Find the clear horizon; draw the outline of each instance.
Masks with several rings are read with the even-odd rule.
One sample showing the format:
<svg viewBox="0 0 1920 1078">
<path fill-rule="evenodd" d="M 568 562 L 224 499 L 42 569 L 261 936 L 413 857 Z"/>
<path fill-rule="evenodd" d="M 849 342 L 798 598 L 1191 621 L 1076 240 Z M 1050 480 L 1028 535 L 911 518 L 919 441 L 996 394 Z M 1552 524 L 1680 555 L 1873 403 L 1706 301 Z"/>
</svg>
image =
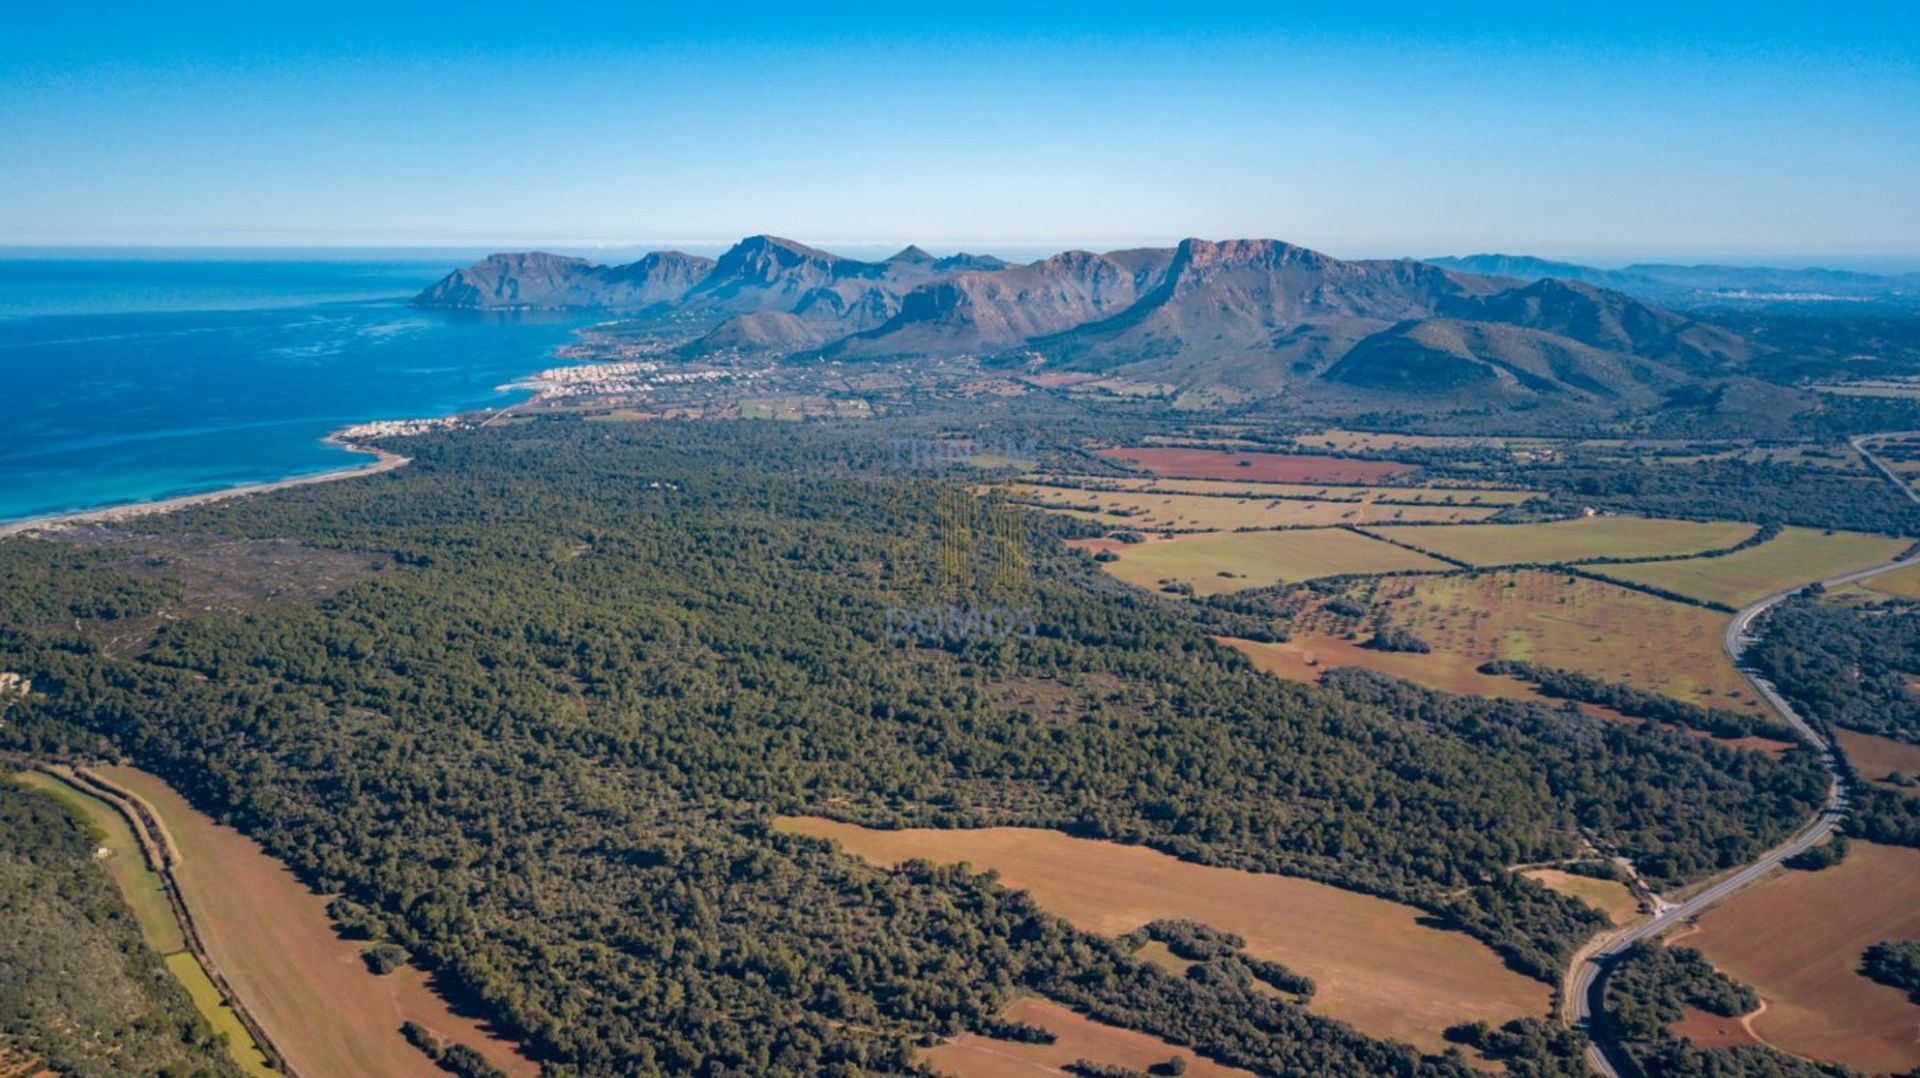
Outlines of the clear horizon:
<svg viewBox="0 0 1920 1078">
<path fill-rule="evenodd" d="M 0 243 L 0 260 L 207 261 L 372 261 L 469 263 L 492 253 L 542 251 L 612 264 L 633 261 L 650 251 L 673 250 L 712 257 L 730 247 L 735 241 L 676 240 L 596 243 L 464 244 L 424 245 L 263 245 L 255 246 L 159 244 L 145 245 L 50 244 L 32 245 Z M 1464 249 L 1453 251 L 1322 251 L 1343 259 L 1424 259 L 1485 254 L 1535 257 L 1603 269 L 1617 269 L 1638 264 L 1824 269 L 1891 275 L 1920 273 L 1920 254 L 1787 254 L 1651 252 L 1643 255 L 1566 253 L 1516 250 Z M 1146 240 L 1091 247 L 1064 241 L 1054 245 L 998 244 L 988 241 L 952 241 L 944 243 L 912 240 L 817 242 L 801 236 L 784 237 L 845 257 L 877 261 L 913 243 L 938 256 L 962 252 L 993 255 L 1017 262 L 1030 261 L 1076 247 L 1102 251 L 1141 246 L 1172 247 L 1180 240 Z M 1211 236 L 1214 240 L 1287 237 Z"/>
<path fill-rule="evenodd" d="M 351 3 L 295 12 L 207 2 L 163 11 L 34 8 L 15 13 L 16 32 L 0 43 L 0 142 L 11 149 L 0 179 L 0 245 L 475 248 L 711 246 L 766 231 L 831 249 L 917 242 L 930 248 L 1034 251 L 1169 243 L 1184 235 L 1277 237 L 1349 258 L 1499 251 L 1608 265 L 1650 260 L 1849 265 L 1920 258 L 1920 11 L 1909 4 L 1854 4 L 1841 16 L 1799 5 L 1611 6 L 1594 12 L 1502 3 L 1455 11 L 1392 3 L 1358 14 L 1221 6 L 1170 18 L 1162 9 L 1118 3 L 1096 17 L 987 3 L 956 13 L 859 4 L 823 13 L 749 4 L 719 15 L 586 4 L 533 24 L 498 5 L 383 7 Z"/>
</svg>

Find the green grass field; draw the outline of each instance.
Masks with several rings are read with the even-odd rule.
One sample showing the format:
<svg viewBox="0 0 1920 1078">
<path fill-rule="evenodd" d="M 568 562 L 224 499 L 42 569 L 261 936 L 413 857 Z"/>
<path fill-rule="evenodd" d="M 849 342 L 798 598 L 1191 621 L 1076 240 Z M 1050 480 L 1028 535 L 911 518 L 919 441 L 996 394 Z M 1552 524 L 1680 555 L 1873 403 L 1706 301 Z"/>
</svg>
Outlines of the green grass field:
<svg viewBox="0 0 1920 1078">
<path fill-rule="evenodd" d="M 1905 598 L 1920 600 L 1920 566 L 1911 566 L 1906 568 L 1874 576 L 1862 582 L 1863 586 L 1875 592 Z"/>
<path fill-rule="evenodd" d="M 1119 554 L 1118 560 L 1104 563 L 1104 568 L 1117 578 L 1145 589 L 1159 589 L 1163 580 L 1184 582 L 1202 596 L 1336 575 L 1385 573 L 1407 570 L 1446 571 L 1446 563 L 1338 528 L 1289 531 L 1207 534 L 1139 544 L 1102 546 Z"/>
<path fill-rule="evenodd" d="M 255 1044 L 249 1032 L 192 953 L 182 952 L 166 956 L 163 963 L 186 990 L 196 1009 L 206 1018 L 216 1034 L 225 1038 L 229 1054 L 245 1073 L 263 1078 L 273 1078 L 281 1073 L 270 1066 L 267 1058 Z"/>
<path fill-rule="evenodd" d="M 1700 522 L 1609 516 L 1536 524 L 1489 524 L 1442 527 L 1382 527 L 1368 529 L 1379 535 L 1476 566 L 1558 563 L 1604 557 L 1632 558 L 1703 552 L 1733 546 L 1755 533 L 1755 525 L 1730 522 Z"/>
<path fill-rule="evenodd" d="M 1788 528 L 1766 543 L 1723 557 L 1599 567 L 1601 575 L 1659 588 L 1696 598 L 1738 607 L 1779 591 L 1889 561 L 1910 545 L 1910 540 L 1849 532 L 1826 533 L 1815 529 Z"/>
</svg>

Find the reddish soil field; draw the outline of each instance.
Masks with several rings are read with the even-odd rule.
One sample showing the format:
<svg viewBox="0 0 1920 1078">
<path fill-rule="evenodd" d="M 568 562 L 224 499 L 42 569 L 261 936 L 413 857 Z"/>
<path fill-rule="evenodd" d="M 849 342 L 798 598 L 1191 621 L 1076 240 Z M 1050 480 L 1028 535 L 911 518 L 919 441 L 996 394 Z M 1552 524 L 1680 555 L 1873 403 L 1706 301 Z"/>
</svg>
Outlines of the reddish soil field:
<svg viewBox="0 0 1920 1078">
<path fill-rule="evenodd" d="M 1670 1031 L 1702 1048 L 1729 1048 L 1763 1043 L 1748 1026 L 1751 1018 L 1729 1018 L 1712 1014 L 1693 1006 L 1686 1006 L 1683 1018 L 1669 1026 Z"/>
<path fill-rule="evenodd" d="M 309 891 L 292 872 L 248 837 L 201 814 L 159 778 L 129 767 L 98 768 L 102 777 L 145 800 L 160 819 L 179 858 L 174 874 L 211 958 L 297 1074 L 339 1078 L 444 1078 L 445 1073 L 401 1036 L 400 1027 L 407 1019 L 419 1022 L 442 1040 L 466 1044 L 515 1078 L 538 1076 L 540 1068 L 473 1020 L 454 1015 L 416 967 L 403 966 L 386 976 L 372 975 L 360 957 L 365 944 L 339 938 L 326 911 L 328 898 Z"/>
<path fill-rule="evenodd" d="M 1170 478 L 1227 479 L 1275 482 L 1362 483 L 1411 474 L 1418 467 L 1400 462 L 1361 460 L 1319 456 L 1162 447 L 1117 447 L 1097 451 L 1104 457 L 1127 461 L 1161 476 Z"/>
<path fill-rule="evenodd" d="M 1681 942 L 1700 951 L 1720 970 L 1755 989 L 1767 1006 L 1746 1023 L 1770 1044 L 1788 1052 L 1873 1073 L 1903 1073 L 1920 1065 L 1920 1009 L 1901 990 L 1874 982 L 1857 972 L 1863 950 L 1877 941 L 1920 938 L 1920 851 L 1854 840 L 1842 864 L 1817 872 L 1784 871 L 1701 915 L 1699 929 Z"/>
<path fill-rule="evenodd" d="M 1899 787 L 1882 782 L 1890 772 L 1911 776 L 1920 776 L 1920 746 L 1838 727 L 1834 732 L 1842 751 L 1863 778 L 1887 789 L 1897 790 L 1910 796 L 1920 796 L 1920 787 Z"/>
<path fill-rule="evenodd" d="M 1548 1014 L 1548 987 L 1508 969 L 1487 946 L 1462 933 L 1432 927 L 1427 916 L 1413 907 L 1295 877 L 1193 864 L 1144 847 L 1071 837 L 1058 832 L 1025 828 L 879 830 L 813 817 L 778 817 L 777 829 L 836 840 L 844 852 L 884 866 L 920 857 L 939 863 L 969 863 L 975 871 L 996 870 L 1008 888 L 1027 890 L 1043 908 L 1087 931 L 1117 937 L 1160 918 L 1189 918 L 1244 937 L 1248 954 L 1281 962 L 1318 982 L 1309 1009 L 1351 1024 L 1369 1035 L 1410 1043 L 1429 1053 L 1446 1049 L 1443 1031 L 1458 1022 L 1483 1020 L 1497 1026 L 1513 1018 Z"/>
</svg>

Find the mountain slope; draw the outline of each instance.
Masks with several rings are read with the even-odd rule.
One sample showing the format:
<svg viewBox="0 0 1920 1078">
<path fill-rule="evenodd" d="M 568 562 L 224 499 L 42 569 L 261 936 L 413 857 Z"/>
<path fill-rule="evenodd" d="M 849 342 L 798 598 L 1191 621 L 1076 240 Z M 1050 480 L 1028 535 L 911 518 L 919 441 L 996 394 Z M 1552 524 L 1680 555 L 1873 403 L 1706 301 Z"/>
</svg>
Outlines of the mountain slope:
<svg viewBox="0 0 1920 1078">
<path fill-rule="evenodd" d="M 565 308 L 622 311 L 680 310 L 718 324 L 710 337 L 711 347 L 794 352 L 879 326 L 899 312 L 902 295 L 917 286 L 963 274 L 992 274 L 1008 264 L 991 256 L 962 253 L 938 258 L 912 245 L 880 263 L 849 259 L 776 236 L 758 235 L 742 240 L 715 260 L 673 252 L 655 252 L 627 265 L 600 266 L 581 259 L 536 252 L 493 255 L 472 266 L 449 274 L 414 297 L 413 306 L 467 309 Z"/>
<path fill-rule="evenodd" d="M 1158 280 L 1170 259 L 1170 252 L 1144 249 L 1100 254 L 1072 250 L 1028 265 L 984 273 L 964 273 L 914 289 L 903 297 L 898 312 L 877 328 L 841 341 L 830 349 L 832 354 L 853 357 L 991 352 L 1016 346 L 1031 339 L 1057 333 L 1125 309 Z"/>
<path fill-rule="evenodd" d="M 538 252 L 494 254 L 468 268 L 454 271 L 413 298 L 413 306 L 467 309 L 586 308 L 637 309 L 676 301 L 696 282 L 706 277 L 715 263 L 711 260 L 678 252 L 656 252 L 625 266 L 600 266 L 583 259 Z"/>
<path fill-rule="evenodd" d="M 1271 390 L 1292 377 L 1315 373 L 1363 338 L 1400 321 L 1432 314 L 1441 297 L 1473 297 L 1499 287 L 1496 281 L 1451 273 L 1414 261 L 1343 261 L 1308 249 L 1272 240 L 1206 241 L 1191 238 L 1178 245 L 1162 280 L 1135 305 L 1111 318 L 1034 343 L 1076 369 L 1125 369 L 1140 377 L 1142 364 L 1158 375 L 1191 373 L 1197 368 L 1214 367 L 1228 384 L 1252 390 Z"/>
<path fill-rule="evenodd" d="M 1539 398 L 1642 407 L 1657 403 L 1665 394 L 1694 381 L 1684 373 L 1649 360 L 1602 349 L 1562 336 L 1529 327 L 1443 318 L 1433 318 L 1404 323 L 1363 340 L 1330 368 L 1325 377 L 1334 382 L 1387 392 L 1428 396 L 1473 391 L 1512 400 Z"/>
<path fill-rule="evenodd" d="M 1522 287 L 1474 297 L 1450 297 L 1438 304 L 1438 312 L 1450 317 L 1528 327 L 1562 336 L 1600 349 L 1630 353 L 1667 362 L 1697 374 L 1721 373 L 1745 363 L 1753 356 L 1750 344 L 1731 332 L 1637 301 L 1626 295 L 1579 282 L 1547 278 Z"/>
<path fill-rule="evenodd" d="M 1185 389 L 1220 389 L 1241 400 L 1286 396 L 1363 408 L 1370 399 L 1392 399 L 1396 408 L 1441 402 L 1456 408 L 1566 406 L 1592 414 L 1733 399 L 1720 389 L 1767 353 L 1737 334 L 1586 282 L 1550 276 L 1527 282 L 1408 260 L 1347 261 L 1274 239 L 1184 240 L 1178 246 L 1106 252 L 1069 251 L 1019 267 L 985 256 L 936 257 L 914 245 L 878 262 L 849 259 L 777 236 L 745 238 L 714 261 L 665 252 L 619 268 L 545 254 L 496 255 L 423 291 L 416 303 L 445 306 L 591 306 L 665 313 L 707 330 L 679 348 L 688 357 L 734 352 L 845 360 L 971 355 L 1052 370 L 1085 371 Z M 1583 268 L 1498 255 L 1460 263 L 1513 272 L 1558 272 Z"/>
</svg>

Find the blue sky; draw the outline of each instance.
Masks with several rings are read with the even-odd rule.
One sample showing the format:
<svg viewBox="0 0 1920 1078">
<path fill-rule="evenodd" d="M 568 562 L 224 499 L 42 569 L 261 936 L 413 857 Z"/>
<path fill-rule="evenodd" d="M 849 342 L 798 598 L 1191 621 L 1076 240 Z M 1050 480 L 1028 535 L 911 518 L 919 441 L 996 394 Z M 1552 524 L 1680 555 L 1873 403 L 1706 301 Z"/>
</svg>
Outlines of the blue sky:
<svg viewBox="0 0 1920 1078">
<path fill-rule="evenodd" d="M 1920 4 L 1439 4 L 1291 5 L 710 4 L 650 10 L 647 5 L 90 4 L 12 5 L 0 49 L 0 244 L 428 245 L 533 246 L 708 244 L 764 230 L 830 246 L 918 241 L 932 248 L 1020 249 L 1169 242 L 1182 236 L 1277 236 L 1349 256 L 1503 250 L 1589 258 L 1819 256 L 1830 262 L 1920 255 Z"/>
</svg>

